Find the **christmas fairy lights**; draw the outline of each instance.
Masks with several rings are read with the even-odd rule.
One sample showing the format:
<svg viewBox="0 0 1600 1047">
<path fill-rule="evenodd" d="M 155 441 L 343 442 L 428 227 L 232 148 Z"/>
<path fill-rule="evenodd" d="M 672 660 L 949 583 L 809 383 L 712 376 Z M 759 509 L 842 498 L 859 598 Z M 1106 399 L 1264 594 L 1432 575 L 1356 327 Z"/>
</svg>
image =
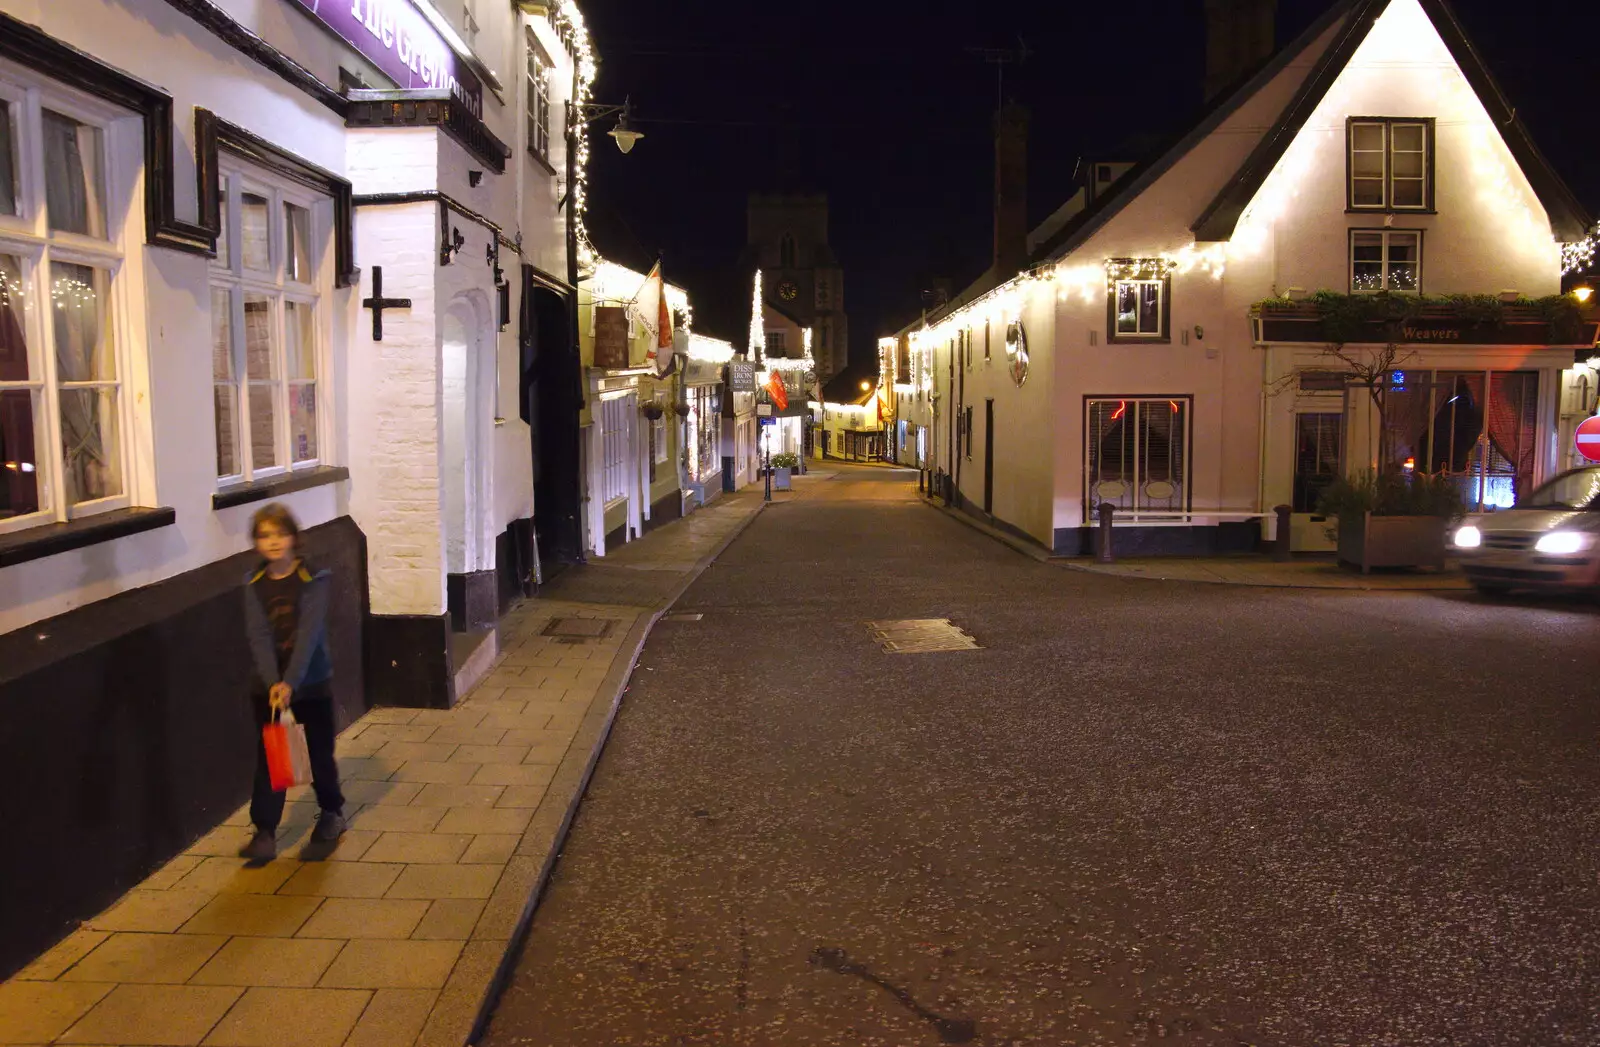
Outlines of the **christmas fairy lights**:
<svg viewBox="0 0 1600 1047">
<path fill-rule="evenodd" d="M 752 306 L 749 333 L 748 351 L 758 361 L 762 359 L 766 345 L 763 313 L 764 307 L 762 288 L 762 272 L 758 269 L 754 272 Z"/>
<path fill-rule="evenodd" d="M 1597 224 L 1589 236 L 1582 240 L 1563 244 L 1562 249 L 1562 275 L 1585 271 L 1591 267 L 1595 257 L 1597 242 L 1600 242 L 1600 224 Z"/>
<path fill-rule="evenodd" d="M 734 348 L 730 342 L 691 332 L 686 355 L 692 360 L 716 364 L 725 363 L 731 360 L 734 355 Z"/>
<path fill-rule="evenodd" d="M 593 84 L 597 74 L 597 63 L 583 15 L 575 0 L 555 0 L 552 23 L 557 32 L 567 44 L 576 66 L 576 93 L 568 119 L 576 119 L 590 100 Z M 579 118 L 572 137 L 575 147 L 575 185 L 568 187 L 574 214 L 580 272 L 591 271 L 599 259 L 587 232 L 585 217 L 587 206 L 587 179 L 590 148 L 587 124 Z"/>
</svg>

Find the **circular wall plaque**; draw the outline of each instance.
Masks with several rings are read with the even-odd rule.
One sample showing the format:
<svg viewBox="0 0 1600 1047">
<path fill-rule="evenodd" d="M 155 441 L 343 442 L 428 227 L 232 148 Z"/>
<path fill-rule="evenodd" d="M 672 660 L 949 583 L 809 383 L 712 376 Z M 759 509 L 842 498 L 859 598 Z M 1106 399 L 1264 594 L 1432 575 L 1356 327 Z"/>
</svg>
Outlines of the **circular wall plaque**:
<svg viewBox="0 0 1600 1047">
<path fill-rule="evenodd" d="M 1020 321 L 1014 321 L 1006 327 L 1006 349 L 1009 360 L 1009 370 L 1014 383 L 1020 387 L 1026 380 L 1029 369 L 1029 358 L 1025 331 Z"/>
</svg>

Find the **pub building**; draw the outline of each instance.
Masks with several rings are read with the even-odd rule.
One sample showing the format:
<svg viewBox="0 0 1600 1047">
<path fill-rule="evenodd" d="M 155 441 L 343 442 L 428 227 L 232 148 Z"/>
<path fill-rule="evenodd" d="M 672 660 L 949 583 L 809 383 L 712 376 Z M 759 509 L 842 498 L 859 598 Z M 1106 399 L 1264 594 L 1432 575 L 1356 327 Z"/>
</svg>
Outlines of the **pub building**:
<svg viewBox="0 0 1600 1047">
<path fill-rule="evenodd" d="M 1136 164 L 1120 156 L 1081 164 L 1079 192 L 1030 235 L 997 208 L 995 270 L 905 332 L 910 360 L 885 338 L 881 380 L 926 396 L 934 487 L 963 509 L 1059 555 L 1093 553 L 1099 507 L 1111 505 L 1117 553 L 1207 553 L 1249 549 L 1276 536 L 1275 506 L 1289 505 L 1293 549 L 1327 549 L 1327 522 L 1315 514 L 1319 492 L 1337 475 L 1391 467 L 1450 476 L 1473 511 L 1500 509 L 1578 460 L 1571 433 L 1595 408 L 1595 322 L 1585 292 L 1563 277 L 1592 252 L 1591 218 L 1543 157 L 1444 0 L 1342 0 L 1288 46 L 1273 51 L 1272 0 L 1209 7 L 1208 107 L 1182 137 Z M 1358 378 L 1363 367 L 1386 387 L 1381 414 Z M 1012 247 L 1021 264 L 1001 267 Z"/>
<path fill-rule="evenodd" d="M 330 627 L 341 726 L 374 704 L 449 706 L 493 660 L 496 616 L 554 566 L 580 554 L 579 380 L 572 285 L 593 259 L 582 227 L 584 157 L 566 158 L 564 104 L 584 100 L 596 70 L 580 12 L 572 0 L 515 3 L 472 0 L 439 8 L 426 0 L 274 0 L 221 6 L 204 0 L 0 0 L 0 707 L 0 758 L 17 787 L 4 802 L 9 897 L 0 973 L 7 974 L 219 822 L 246 797 L 254 763 L 241 585 L 251 562 L 250 515 L 271 499 L 289 506 L 301 523 L 304 555 L 335 574 Z"/>
</svg>

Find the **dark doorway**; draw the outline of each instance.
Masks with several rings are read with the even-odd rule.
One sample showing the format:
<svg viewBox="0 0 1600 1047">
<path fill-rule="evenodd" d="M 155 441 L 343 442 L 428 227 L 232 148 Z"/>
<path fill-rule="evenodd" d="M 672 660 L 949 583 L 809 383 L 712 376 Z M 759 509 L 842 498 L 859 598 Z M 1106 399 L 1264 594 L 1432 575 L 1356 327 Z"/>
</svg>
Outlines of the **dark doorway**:
<svg viewBox="0 0 1600 1047">
<path fill-rule="evenodd" d="M 546 575 L 578 560 L 581 553 L 581 481 L 579 447 L 579 420 L 582 403 L 581 366 L 567 295 L 525 264 L 520 330 L 521 356 L 521 416 L 531 427 L 535 489 L 534 527 L 540 562 Z"/>
<path fill-rule="evenodd" d="M 983 503 L 984 513 L 993 515 L 994 447 L 994 401 L 989 398 L 986 402 L 985 424 L 984 473 L 984 488 Z"/>
</svg>

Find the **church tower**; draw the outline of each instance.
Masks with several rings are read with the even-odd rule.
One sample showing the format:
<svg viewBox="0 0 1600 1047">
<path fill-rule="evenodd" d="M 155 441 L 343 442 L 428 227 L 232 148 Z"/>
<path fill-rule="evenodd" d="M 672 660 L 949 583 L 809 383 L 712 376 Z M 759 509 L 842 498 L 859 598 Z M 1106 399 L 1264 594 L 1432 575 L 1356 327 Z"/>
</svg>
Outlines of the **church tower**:
<svg viewBox="0 0 1600 1047">
<path fill-rule="evenodd" d="M 748 199 L 746 264 L 762 269 L 764 294 L 767 304 L 812 331 L 812 348 L 820 384 L 826 382 L 848 364 L 848 329 L 844 306 L 842 270 L 829 245 L 828 201 L 825 194 L 808 193 L 753 194 Z"/>
</svg>

